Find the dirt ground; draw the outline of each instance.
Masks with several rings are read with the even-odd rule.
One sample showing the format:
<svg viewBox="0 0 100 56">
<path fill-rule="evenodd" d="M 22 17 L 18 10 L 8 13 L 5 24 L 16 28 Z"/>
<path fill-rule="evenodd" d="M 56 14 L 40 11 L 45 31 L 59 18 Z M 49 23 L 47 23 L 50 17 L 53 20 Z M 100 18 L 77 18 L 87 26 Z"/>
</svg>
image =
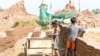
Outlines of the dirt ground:
<svg viewBox="0 0 100 56">
<path fill-rule="evenodd" d="M 86 33 L 84 34 L 84 38 L 86 38 L 90 40 L 93 40 L 95 42 L 100 43 L 100 28 L 96 28 L 98 29 L 87 29 L 88 33 Z"/>
<path fill-rule="evenodd" d="M 18 40 L 14 46 L 13 48 L 9 48 L 3 52 L 1 54 L 0 52 L 0 56 L 24 56 L 24 52 L 23 45 L 22 45 L 25 40 L 25 38 Z"/>
</svg>

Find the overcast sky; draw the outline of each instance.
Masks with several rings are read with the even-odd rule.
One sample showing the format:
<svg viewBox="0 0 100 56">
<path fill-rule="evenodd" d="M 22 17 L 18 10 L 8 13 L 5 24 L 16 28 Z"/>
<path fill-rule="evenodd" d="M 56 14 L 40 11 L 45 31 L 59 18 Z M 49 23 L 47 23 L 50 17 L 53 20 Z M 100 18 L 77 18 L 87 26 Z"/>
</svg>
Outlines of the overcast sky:
<svg viewBox="0 0 100 56">
<path fill-rule="evenodd" d="M 25 0 L 25 8 L 26 8 L 28 13 L 39 15 L 39 7 L 42 1 L 43 0 Z M 56 12 L 55 11 L 63 9 L 68 2 L 70 0 L 44 0 L 44 4 L 45 2 L 48 6 L 48 13 L 50 10 L 50 1 L 52 4 L 52 13 Z M 100 0 L 80 0 L 80 5 L 81 10 L 89 9 L 90 10 L 98 8 L 100 9 Z M 0 7 L 2 7 L 4 9 L 8 8 L 14 4 L 22 0 L 0 0 Z M 72 1 L 78 11 L 79 8 L 79 3 L 78 2 L 79 0 L 72 0 Z"/>
</svg>

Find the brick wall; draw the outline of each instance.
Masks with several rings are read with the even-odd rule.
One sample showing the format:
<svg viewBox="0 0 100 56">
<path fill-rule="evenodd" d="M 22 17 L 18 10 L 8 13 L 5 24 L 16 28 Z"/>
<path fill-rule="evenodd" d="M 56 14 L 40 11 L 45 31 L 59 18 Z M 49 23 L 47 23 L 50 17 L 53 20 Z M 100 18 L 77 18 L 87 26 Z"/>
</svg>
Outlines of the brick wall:
<svg viewBox="0 0 100 56">
<path fill-rule="evenodd" d="M 76 44 L 77 42 L 76 47 L 76 56 L 100 56 L 100 44 L 95 42 L 94 41 L 83 38 L 77 38 Z"/>
<path fill-rule="evenodd" d="M 7 33 L 7 37 L 5 38 L 0 38 L 0 52 L 2 52 L 7 49 L 10 48 L 12 48 L 16 42 L 17 41 L 22 38 L 27 36 L 29 32 L 30 32 L 34 31 L 34 27 L 20 27 L 13 30 L 5 32 Z"/>
</svg>

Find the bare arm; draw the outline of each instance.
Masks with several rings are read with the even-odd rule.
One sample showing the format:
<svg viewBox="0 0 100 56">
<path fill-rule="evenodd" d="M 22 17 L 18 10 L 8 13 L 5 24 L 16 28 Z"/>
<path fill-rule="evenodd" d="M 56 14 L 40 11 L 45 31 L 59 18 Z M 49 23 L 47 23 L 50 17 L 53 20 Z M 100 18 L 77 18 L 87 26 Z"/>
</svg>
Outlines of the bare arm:
<svg viewBox="0 0 100 56">
<path fill-rule="evenodd" d="M 60 31 L 60 29 L 59 28 L 55 28 L 54 31 L 54 33 L 52 34 L 54 38 L 59 35 Z"/>
<path fill-rule="evenodd" d="M 79 32 L 81 32 L 85 33 L 85 30 L 81 28 L 79 28 Z"/>
<path fill-rule="evenodd" d="M 83 37 L 83 35 L 85 32 L 85 30 L 81 28 L 79 28 L 79 36 L 82 37 Z"/>
</svg>

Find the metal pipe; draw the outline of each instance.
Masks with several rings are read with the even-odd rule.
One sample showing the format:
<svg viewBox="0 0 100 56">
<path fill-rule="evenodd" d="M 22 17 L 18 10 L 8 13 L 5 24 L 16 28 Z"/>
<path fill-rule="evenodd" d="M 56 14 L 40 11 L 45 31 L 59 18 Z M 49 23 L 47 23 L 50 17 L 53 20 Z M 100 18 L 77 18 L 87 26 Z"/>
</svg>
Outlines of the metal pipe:
<svg viewBox="0 0 100 56">
<path fill-rule="evenodd" d="M 79 6 L 79 13 L 80 11 L 80 0 L 78 0 Z"/>
<path fill-rule="evenodd" d="M 42 0 L 42 4 L 43 4 L 43 0 Z"/>
</svg>

